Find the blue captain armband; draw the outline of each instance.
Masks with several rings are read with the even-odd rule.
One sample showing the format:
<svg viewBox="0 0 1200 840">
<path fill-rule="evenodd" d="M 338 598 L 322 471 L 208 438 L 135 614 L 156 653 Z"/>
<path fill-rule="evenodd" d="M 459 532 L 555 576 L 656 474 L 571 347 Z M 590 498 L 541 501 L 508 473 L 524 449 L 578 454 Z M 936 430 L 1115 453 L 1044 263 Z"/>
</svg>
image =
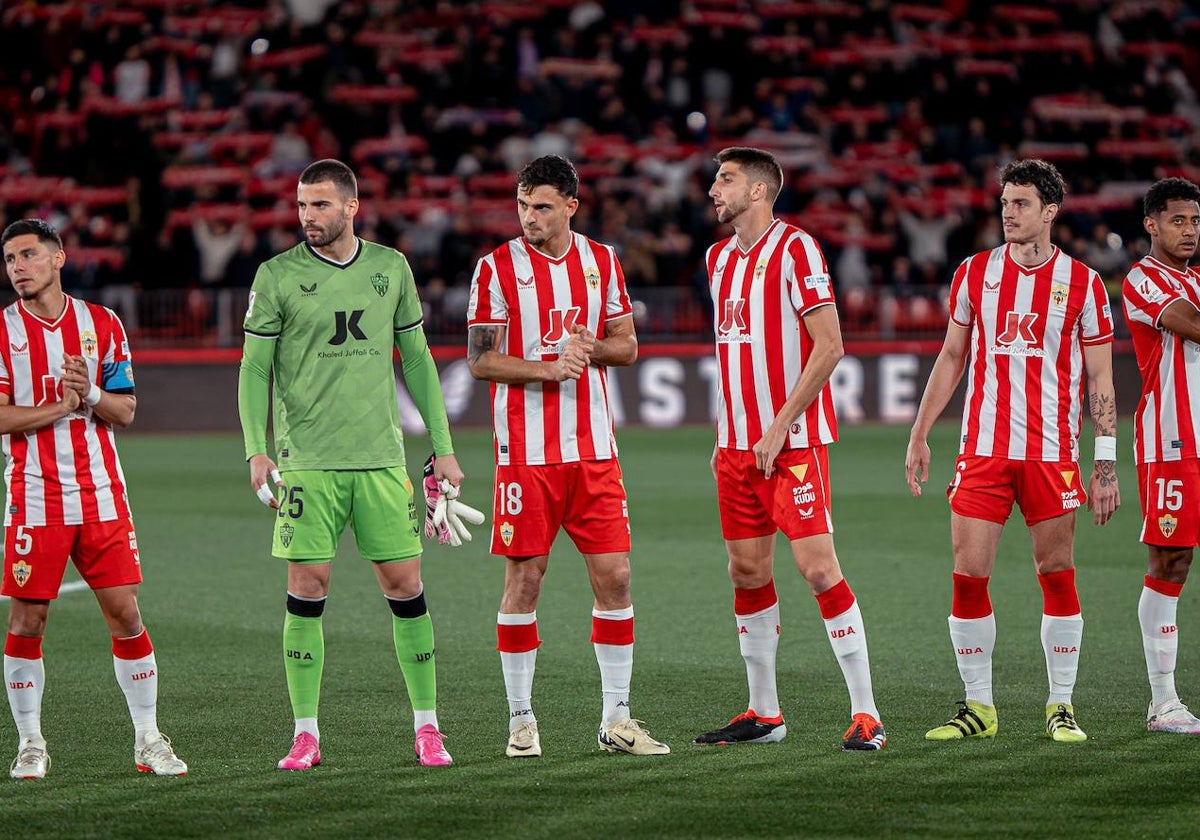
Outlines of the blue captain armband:
<svg viewBox="0 0 1200 840">
<path fill-rule="evenodd" d="M 119 362 L 102 363 L 101 368 L 101 385 L 104 390 L 114 393 L 134 393 L 134 380 L 131 360 Z"/>
</svg>

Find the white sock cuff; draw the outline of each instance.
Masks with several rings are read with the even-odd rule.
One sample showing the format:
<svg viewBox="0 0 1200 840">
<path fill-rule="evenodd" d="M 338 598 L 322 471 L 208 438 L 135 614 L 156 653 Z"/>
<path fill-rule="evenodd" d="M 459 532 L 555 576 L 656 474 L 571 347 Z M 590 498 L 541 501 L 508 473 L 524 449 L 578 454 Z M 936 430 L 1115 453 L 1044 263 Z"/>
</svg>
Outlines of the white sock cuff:
<svg viewBox="0 0 1200 840">
<path fill-rule="evenodd" d="M 497 625 L 516 626 L 532 624 L 536 622 L 536 611 L 528 613 L 514 614 L 497 613 Z"/>
<path fill-rule="evenodd" d="M 779 609 L 779 603 L 777 602 L 768 607 L 753 613 L 747 614 L 739 614 L 735 613 L 736 620 L 740 622 L 754 619 L 766 616 L 770 614 L 778 615 Z"/>
<path fill-rule="evenodd" d="M 1052 616 L 1044 613 L 1042 617 L 1043 622 L 1046 622 L 1059 620 L 1069 622 L 1078 622 L 1082 623 L 1083 619 L 1081 613 L 1077 613 L 1069 616 Z"/>
<path fill-rule="evenodd" d="M 615 610 L 600 610 L 593 608 L 592 617 L 609 620 L 626 620 L 634 618 L 634 613 L 632 605 L 627 607 Z"/>
</svg>

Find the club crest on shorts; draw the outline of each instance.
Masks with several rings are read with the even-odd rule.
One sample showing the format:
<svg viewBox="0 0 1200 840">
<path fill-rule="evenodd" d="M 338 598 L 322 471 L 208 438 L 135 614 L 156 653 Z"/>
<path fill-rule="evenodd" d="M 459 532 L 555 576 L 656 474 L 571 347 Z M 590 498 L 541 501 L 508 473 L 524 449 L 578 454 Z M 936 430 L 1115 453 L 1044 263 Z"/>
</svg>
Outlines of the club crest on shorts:
<svg viewBox="0 0 1200 840">
<path fill-rule="evenodd" d="M 502 523 L 499 529 L 499 532 L 501 539 L 506 546 L 510 546 L 514 537 L 515 529 L 511 523 L 506 521 L 507 522 Z"/>
<path fill-rule="evenodd" d="M 15 581 L 19 587 L 23 587 L 27 582 L 31 576 L 32 568 L 25 560 L 20 560 L 12 565 L 12 574 Z"/>
<path fill-rule="evenodd" d="M 1166 514 L 1158 518 L 1158 528 L 1165 538 L 1169 538 L 1175 531 L 1178 525 L 1178 519 L 1174 516 L 1170 514 Z"/>
<path fill-rule="evenodd" d="M 96 357 L 97 341 L 95 333 L 89 330 L 85 330 L 80 335 L 80 342 L 83 355 L 91 357 Z"/>
<path fill-rule="evenodd" d="M 279 526 L 279 535 L 281 543 L 285 548 L 289 546 L 293 538 L 296 529 L 289 523 L 285 522 Z"/>
<path fill-rule="evenodd" d="M 371 278 L 371 284 L 379 296 L 382 297 L 386 294 L 390 283 L 390 278 L 386 275 L 376 272 Z"/>
</svg>

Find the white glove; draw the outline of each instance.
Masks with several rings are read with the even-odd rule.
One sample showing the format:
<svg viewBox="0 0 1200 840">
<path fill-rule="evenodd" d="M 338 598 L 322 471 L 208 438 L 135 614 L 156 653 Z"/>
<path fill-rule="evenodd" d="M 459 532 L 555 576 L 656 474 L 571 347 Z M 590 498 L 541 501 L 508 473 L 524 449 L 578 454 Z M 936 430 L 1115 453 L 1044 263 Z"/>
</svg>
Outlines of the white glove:
<svg viewBox="0 0 1200 840">
<path fill-rule="evenodd" d="M 460 488 L 453 485 L 446 479 L 442 479 L 439 483 L 440 494 L 436 502 L 432 518 L 432 523 L 435 529 L 439 529 L 444 525 L 448 526 L 449 542 L 451 546 L 457 547 L 462 545 L 463 541 L 472 541 L 472 535 L 463 520 L 471 524 L 478 525 L 485 521 L 485 514 L 459 500 Z"/>
<path fill-rule="evenodd" d="M 256 495 L 263 504 L 271 508 L 271 502 L 276 499 L 275 492 L 275 487 L 282 483 L 281 475 L 277 469 L 272 469 L 270 473 L 271 485 L 266 482 L 256 490 Z"/>
</svg>

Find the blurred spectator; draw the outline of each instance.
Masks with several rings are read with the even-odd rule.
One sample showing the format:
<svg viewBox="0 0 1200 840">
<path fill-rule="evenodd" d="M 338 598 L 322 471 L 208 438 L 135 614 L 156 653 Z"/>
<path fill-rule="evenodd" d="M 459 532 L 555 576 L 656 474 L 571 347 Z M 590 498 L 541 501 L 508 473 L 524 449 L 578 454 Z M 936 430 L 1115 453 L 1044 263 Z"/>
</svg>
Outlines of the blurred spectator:
<svg viewBox="0 0 1200 840">
<path fill-rule="evenodd" d="M 216 219 L 211 222 L 198 215 L 192 223 L 192 232 L 199 261 L 198 277 L 201 283 L 206 286 L 224 285 L 226 281 L 226 271 L 235 254 L 241 246 L 246 227 L 241 221 L 232 225 L 224 219 Z"/>
</svg>

